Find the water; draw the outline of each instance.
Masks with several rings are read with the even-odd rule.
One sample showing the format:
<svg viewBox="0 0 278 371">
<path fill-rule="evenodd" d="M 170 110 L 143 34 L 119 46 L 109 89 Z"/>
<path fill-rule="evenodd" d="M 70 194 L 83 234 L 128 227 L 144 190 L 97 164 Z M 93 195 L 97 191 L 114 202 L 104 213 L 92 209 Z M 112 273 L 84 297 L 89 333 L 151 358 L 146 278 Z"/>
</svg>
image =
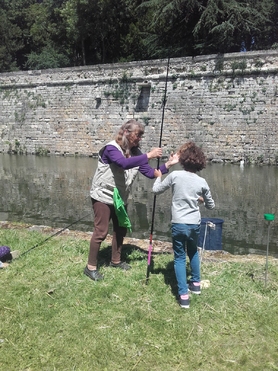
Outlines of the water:
<svg viewBox="0 0 278 371">
<path fill-rule="evenodd" d="M 93 216 L 89 194 L 91 180 L 97 165 L 96 159 L 89 158 L 20 156 L 0 154 L 0 220 L 14 221 L 63 228 L 89 214 L 70 228 L 86 231 L 93 231 Z M 224 250 L 234 254 L 265 254 L 266 250 L 268 224 L 264 219 L 264 213 L 276 213 L 278 202 L 278 168 L 265 166 L 245 166 L 214 164 L 208 164 L 207 168 L 199 174 L 207 180 L 217 207 L 211 211 L 201 207 L 202 217 L 210 217 L 224 219 L 222 231 L 222 246 Z M 151 189 L 153 182 L 140 174 L 134 184 L 132 194 L 128 209 L 133 228 L 132 237 L 149 239 L 153 202 L 153 196 Z M 157 196 L 154 229 L 154 239 L 171 241 L 170 232 L 170 213 L 171 191 L 169 190 L 162 195 Z M 278 257 L 278 235 L 277 220 L 270 223 L 270 235 L 269 254 Z"/>
</svg>

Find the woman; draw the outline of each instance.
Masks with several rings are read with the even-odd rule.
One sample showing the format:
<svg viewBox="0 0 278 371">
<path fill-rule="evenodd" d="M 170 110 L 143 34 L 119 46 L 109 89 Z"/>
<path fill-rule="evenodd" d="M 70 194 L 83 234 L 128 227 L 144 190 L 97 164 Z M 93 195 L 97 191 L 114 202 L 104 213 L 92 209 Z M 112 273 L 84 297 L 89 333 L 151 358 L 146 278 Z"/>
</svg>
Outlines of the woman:
<svg viewBox="0 0 278 371">
<path fill-rule="evenodd" d="M 83 273 L 93 280 L 97 281 L 103 279 L 103 275 L 97 270 L 97 259 L 101 243 L 104 241 L 108 233 L 109 222 L 112 218 L 113 226 L 112 251 L 110 266 L 126 270 L 131 268 L 126 262 L 121 262 L 121 253 L 123 241 L 126 234 L 127 228 L 119 226 L 113 203 L 113 196 L 114 190 L 116 187 L 125 205 L 126 205 L 132 184 L 138 172 L 138 171 L 147 177 L 152 179 L 158 176 L 158 170 L 151 167 L 148 163 L 150 159 L 162 157 L 162 148 L 155 148 L 145 154 L 140 151 L 139 146 L 141 140 L 144 133 L 144 126 L 133 119 L 122 125 L 115 139 L 104 146 L 99 152 L 97 169 L 93 178 L 90 194 L 92 201 L 94 216 L 94 231 L 91 238 L 89 255 L 87 265 Z M 168 172 L 169 167 L 178 162 L 178 155 L 171 155 L 168 161 L 159 168 L 160 172 L 164 174 Z"/>
<path fill-rule="evenodd" d="M 172 238 L 174 254 L 174 266 L 176 278 L 178 285 L 179 302 L 182 308 L 189 308 L 189 298 L 188 291 L 194 294 L 201 294 L 200 281 L 201 281 L 200 272 L 200 266 L 197 246 L 198 238 L 200 232 L 201 216 L 198 204 L 204 202 L 206 209 L 212 209 L 216 206 L 211 195 L 210 189 L 205 179 L 195 174 L 206 166 L 206 159 L 203 151 L 192 142 L 187 142 L 178 150 L 179 161 L 184 170 L 178 170 L 172 172 L 161 182 L 161 171 L 153 186 L 153 193 L 160 194 L 171 187 L 172 191 L 172 205 L 171 209 L 172 215 Z M 186 259 L 186 252 L 189 258 L 191 270 L 191 278 L 187 286 Z"/>
</svg>

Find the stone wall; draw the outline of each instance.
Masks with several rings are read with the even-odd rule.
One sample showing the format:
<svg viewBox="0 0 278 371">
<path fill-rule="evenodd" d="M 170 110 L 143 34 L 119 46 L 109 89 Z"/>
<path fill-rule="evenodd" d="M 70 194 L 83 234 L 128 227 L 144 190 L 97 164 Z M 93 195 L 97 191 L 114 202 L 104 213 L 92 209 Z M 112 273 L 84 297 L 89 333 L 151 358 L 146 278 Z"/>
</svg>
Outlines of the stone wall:
<svg viewBox="0 0 278 371">
<path fill-rule="evenodd" d="M 157 60 L 48 70 L 7 73 L 0 74 L 0 152 L 43 154 L 95 156 L 103 144 L 112 138 L 121 124 L 132 117 L 146 124 L 145 135 L 142 141 L 142 150 L 158 146 L 161 127 L 164 95 L 168 60 Z M 242 158 L 247 162 L 278 164 L 278 136 L 276 121 L 277 115 L 278 51 L 260 51 L 258 52 L 234 53 L 221 56 L 215 55 L 170 59 L 168 74 L 166 103 L 164 113 L 162 144 L 165 156 L 185 141 L 192 140 L 202 146 L 210 161 L 239 162 Z"/>
</svg>

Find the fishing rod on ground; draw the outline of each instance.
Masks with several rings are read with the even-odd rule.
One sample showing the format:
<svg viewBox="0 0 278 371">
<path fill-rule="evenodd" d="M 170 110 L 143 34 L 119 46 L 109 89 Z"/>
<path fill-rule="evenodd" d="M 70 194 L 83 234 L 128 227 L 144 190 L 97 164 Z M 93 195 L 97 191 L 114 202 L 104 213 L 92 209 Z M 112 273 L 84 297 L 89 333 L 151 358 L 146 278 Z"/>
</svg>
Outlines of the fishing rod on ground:
<svg viewBox="0 0 278 371">
<path fill-rule="evenodd" d="M 77 223 L 91 214 L 93 212 L 89 211 L 91 212 L 83 216 L 77 220 L 68 225 L 62 229 L 60 230 L 48 237 L 44 240 L 39 243 L 38 243 L 26 251 L 21 254 L 20 253 L 20 258 L 21 257 L 37 247 L 42 245 L 49 240 L 54 237 L 60 234 L 67 229 L 73 225 Z"/>
<path fill-rule="evenodd" d="M 154 222 L 155 213 L 156 201 L 156 195 L 154 195 L 153 202 L 152 216 L 149 243 L 148 256 L 147 265 L 146 280 L 146 284 L 148 284 L 151 269 L 152 263 L 153 238 Z M 167 96 L 167 92 L 168 76 L 169 71 L 170 57 L 168 57 L 166 76 L 165 87 L 163 102 L 162 113 L 161 127 L 160 130 L 159 147 L 161 147 L 162 143 L 163 126 L 164 120 L 164 114 Z M 157 162 L 157 169 L 159 169 L 160 160 L 158 157 Z"/>
</svg>

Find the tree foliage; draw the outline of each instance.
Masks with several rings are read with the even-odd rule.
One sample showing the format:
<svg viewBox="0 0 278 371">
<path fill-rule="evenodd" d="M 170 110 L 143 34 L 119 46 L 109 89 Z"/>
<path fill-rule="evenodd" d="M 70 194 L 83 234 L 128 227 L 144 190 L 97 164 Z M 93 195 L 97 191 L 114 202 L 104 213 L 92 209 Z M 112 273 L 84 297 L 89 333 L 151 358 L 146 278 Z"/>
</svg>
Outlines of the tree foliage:
<svg viewBox="0 0 278 371">
<path fill-rule="evenodd" d="M 208 0 L 208 1 L 193 31 L 196 43 L 195 47 L 201 54 L 215 52 L 223 53 L 228 51 L 231 52 L 239 51 L 243 44 L 246 50 L 259 49 L 266 49 L 270 47 L 269 43 L 265 44 L 270 30 L 270 27 L 273 23 L 270 17 L 274 9 L 274 1 L 264 0 L 253 0 L 249 1 L 241 0 Z"/>
<path fill-rule="evenodd" d="M 40 69 L 103 63 L 195 55 L 200 54 L 235 52 L 235 51 L 277 48 L 278 42 L 278 6 L 276 0 L 79 0 L 0 0 L 0 72 L 22 69 Z"/>
<path fill-rule="evenodd" d="M 17 63 L 17 53 L 23 49 L 23 44 L 22 31 L 19 24 L 19 21 L 17 17 L 17 13 L 14 7 L 14 3 L 7 0 L 1 0 L 0 3 L 0 68 L 0 72 L 8 71 L 12 71 L 21 67 Z"/>
</svg>

